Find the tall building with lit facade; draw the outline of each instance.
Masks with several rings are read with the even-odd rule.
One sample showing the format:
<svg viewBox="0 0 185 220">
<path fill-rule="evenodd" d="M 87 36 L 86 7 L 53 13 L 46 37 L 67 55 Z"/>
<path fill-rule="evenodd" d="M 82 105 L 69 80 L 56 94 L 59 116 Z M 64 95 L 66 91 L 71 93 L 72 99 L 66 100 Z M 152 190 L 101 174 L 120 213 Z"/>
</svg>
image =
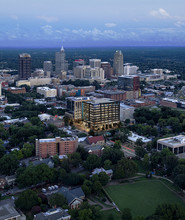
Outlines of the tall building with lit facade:
<svg viewBox="0 0 185 220">
<path fill-rule="evenodd" d="M 83 102 L 83 120 L 84 126 L 88 129 L 95 131 L 99 131 L 113 129 L 118 127 L 120 122 L 120 103 L 119 101 L 115 101 L 107 98 L 101 98 L 99 99 L 95 99 L 87 102 Z"/>
<path fill-rule="evenodd" d="M 19 79 L 28 79 L 31 75 L 31 55 L 26 53 L 22 53 L 24 54 L 20 54 L 19 57 Z"/>
<path fill-rule="evenodd" d="M 60 51 L 61 52 L 56 52 L 55 59 L 55 74 L 60 74 L 62 70 L 63 71 L 68 71 L 68 63 L 65 59 L 65 51 L 63 47 L 63 45 Z"/>
<path fill-rule="evenodd" d="M 123 55 L 122 51 L 118 50 L 117 50 L 114 55 L 113 66 L 113 70 L 115 75 L 119 75 L 117 76 L 123 75 L 124 71 L 123 70 Z"/>
</svg>

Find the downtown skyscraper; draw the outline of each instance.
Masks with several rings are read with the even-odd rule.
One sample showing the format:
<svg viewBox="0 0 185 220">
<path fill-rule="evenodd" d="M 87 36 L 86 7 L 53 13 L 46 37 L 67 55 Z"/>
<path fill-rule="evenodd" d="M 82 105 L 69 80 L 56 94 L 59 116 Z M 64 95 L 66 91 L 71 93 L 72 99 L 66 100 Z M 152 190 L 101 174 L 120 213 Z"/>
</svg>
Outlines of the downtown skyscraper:
<svg viewBox="0 0 185 220">
<path fill-rule="evenodd" d="M 59 52 L 56 52 L 55 59 L 55 74 L 60 74 L 62 70 L 63 71 L 67 71 L 68 69 L 68 63 L 65 59 L 65 51 L 63 47 L 63 45 L 61 49 Z"/>
<path fill-rule="evenodd" d="M 118 50 L 117 50 L 114 55 L 113 66 L 113 70 L 115 75 L 123 75 L 124 72 L 123 69 L 124 71 L 123 66 L 123 55 L 122 51 Z"/>
<path fill-rule="evenodd" d="M 31 75 L 31 55 L 26 53 L 22 53 L 24 54 L 20 54 L 19 57 L 19 79 L 23 79 L 24 80 L 28 79 Z"/>
</svg>

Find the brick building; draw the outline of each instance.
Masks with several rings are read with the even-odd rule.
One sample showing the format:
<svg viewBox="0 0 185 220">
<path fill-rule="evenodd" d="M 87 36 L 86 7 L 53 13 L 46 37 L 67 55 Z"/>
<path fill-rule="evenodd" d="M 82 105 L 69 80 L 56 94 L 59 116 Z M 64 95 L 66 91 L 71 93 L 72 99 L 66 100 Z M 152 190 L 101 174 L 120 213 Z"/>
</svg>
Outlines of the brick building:
<svg viewBox="0 0 185 220">
<path fill-rule="evenodd" d="M 43 139 L 36 139 L 36 156 L 38 156 L 41 158 L 46 158 L 49 156 L 59 155 L 63 155 L 70 154 L 76 152 L 76 150 L 78 146 L 78 137 L 68 137 L 64 138 L 56 137 L 57 138 Z"/>
<path fill-rule="evenodd" d="M 6 89 L 8 90 L 7 91 L 11 92 L 13 94 L 25 94 L 26 92 L 26 91 L 25 87 L 10 87 Z"/>
</svg>

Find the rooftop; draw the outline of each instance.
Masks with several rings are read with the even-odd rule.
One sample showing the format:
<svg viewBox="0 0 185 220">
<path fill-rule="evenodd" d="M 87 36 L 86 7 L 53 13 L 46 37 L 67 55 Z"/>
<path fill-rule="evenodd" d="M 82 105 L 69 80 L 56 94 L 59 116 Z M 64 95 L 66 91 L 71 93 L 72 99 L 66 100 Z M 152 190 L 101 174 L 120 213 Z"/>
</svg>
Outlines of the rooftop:
<svg viewBox="0 0 185 220">
<path fill-rule="evenodd" d="M 95 104 L 108 103 L 114 103 L 115 101 L 111 99 L 107 98 L 96 98 L 92 100 L 87 103 Z"/>
<path fill-rule="evenodd" d="M 164 143 L 163 144 L 165 144 L 165 143 L 171 145 L 175 146 L 173 147 L 181 145 L 185 145 L 185 135 L 180 135 L 172 137 L 161 139 L 157 140 Z"/>
</svg>

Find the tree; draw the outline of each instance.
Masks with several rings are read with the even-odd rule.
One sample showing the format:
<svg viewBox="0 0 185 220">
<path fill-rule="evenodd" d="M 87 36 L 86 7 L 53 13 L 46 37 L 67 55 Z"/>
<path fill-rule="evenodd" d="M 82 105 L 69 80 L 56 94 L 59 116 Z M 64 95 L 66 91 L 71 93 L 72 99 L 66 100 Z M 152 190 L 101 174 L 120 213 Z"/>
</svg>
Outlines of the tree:
<svg viewBox="0 0 185 220">
<path fill-rule="evenodd" d="M 35 192 L 29 189 L 27 190 L 22 192 L 18 197 L 19 198 L 15 200 L 15 206 L 20 209 L 23 210 L 28 211 L 34 206 L 36 206 L 40 204 L 41 203 L 41 199 L 39 198 Z"/>
<path fill-rule="evenodd" d="M 137 146 L 143 146 L 144 143 L 143 142 L 141 138 L 138 138 L 135 143 L 136 143 Z"/>
<path fill-rule="evenodd" d="M 106 161 L 104 160 L 109 160 L 113 163 L 111 164 L 116 164 L 118 160 L 120 160 L 123 156 L 124 158 L 124 154 L 121 150 L 117 149 L 114 149 L 110 147 L 105 147 L 105 150 L 104 148 L 102 156 L 101 159 L 102 157 L 102 162 Z"/>
<path fill-rule="evenodd" d="M 109 177 L 105 172 L 101 172 L 99 175 L 98 174 L 99 180 L 102 185 L 103 186 L 107 185 L 109 181 L 110 178 Z"/>
<path fill-rule="evenodd" d="M 138 157 L 143 158 L 144 156 L 147 152 L 144 148 L 145 147 L 140 146 L 136 146 L 135 148 L 135 152 Z"/>
<path fill-rule="evenodd" d="M 148 154 L 146 154 L 144 155 L 143 164 L 146 169 L 149 169 L 149 158 Z"/>
<path fill-rule="evenodd" d="M 99 182 L 101 181 L 95 181 L 93 184 L 93 191 L 97 194 L 101 193 L 102 187 L 101 183 Z"/>
<path fill-rule="evenodd" d="M 78 147 L 76 152 L 79 152 L 82 160 L 86 160 L 89 154 L 88 153 L 83 147 L 79 146 Z"/>
<path fill-rule="evenodd" d="M 121 149 L 121 144 L 120 140 L 116 140 L 113 147 L 115 148 L 113 149 Z"/>
<path fill-rule="evenodd" d="M 10 154 L 8 155 L 4 155 L 0 160 L 0 172 L 3 174 L 7 175 L 11 175 L 15 173 L 16 169 L 17 169 L 19 164 L 17 156 L 14 154 Z"/>
<path fill-rule="evenodd" d="M 126 178 L 131 176 L 137 172 L 137 167 L 136 163 L 132 160 L 125 158 L 121 158 L 123 159 L 119 160 L 114 171 L 114 177 L 115 179 Z"/>
<path fill-rule="evenodd" d="M 174 180 L 174 183 L 178 185 L 178 186 L 184 190 L 185 188 L 185 174 L 180 174 L 176 176 Z"/>
<path fill-rule="evenodd" d="M 60 160 L 58 155 L 54 155 L 53 158 L 54 167 L 58 167 L 60 164 Z"/>
<path fill-rule="evenodd" d="M 92 155 L 94 154 L 90 155 L 89 155 L 85 163 L 84 162 L 84 167 L 89 170 L 94 170 L 92 169 L 97 168 L 101 166 L 101 159 L 96 155 Z"/>
<path fill-rule="evenodd" d="M 82 186 L 82 189 L 87 197 L 88 196 L 91 194 L 92 188 L 93 183 L 91 181 L 87 180 L 85 180 Z"/>
<path fill-rule="evenodd" d="M 177 204 L 162 204 L 157 207 L 155 212 L 153 216 L 158 217 L 155 219 L 162 219 L 167 220 L 165 219 L 172 220 L 180 220 L 185 218 L 185 213 L 181 206 Z"/>
<path fill-rule="evenodd" d="M 2 158 L 5 154 L 6 150 L 4 146 L 3 147 L 3 142 L 0 138 L 0 158 Z"/>
<path fill-rule="evenodd" d="M 89 208 L 87 209 L 83 209 L 79 211 L 79 215 L 78 220 L 92 220 L 93 216 L 92 210 Z"/>
<path fill-rule="evenodd" d="M 42 211 L 40 206 L 33 206 L 31 210 L 32 215 L 34 215 L 40 213 Z"/>
<path fill-rule="evenodd" d="M 111 169 L 112 165 L 112 162 L 109 160 L 105 160 L 104 163 L 104 169 L 107 170 Z"/>
<path fill-rule="evenodd" d="M 172 174 L 174 179 L 177 175 L 181 174 L 185 174 L 185 165 L 182 165 L 181 164 L 177 165 L 174 169 Z"/>
<path fill-rule="evenodd" d="M 173 170 L 178 164 L 178 158 L 174 155 L 168 155 L 170 156 L 166 156 L 164 159 L 164 163 L 166 166 L 168 176 L 169 175 L 171 175 Z"/>
<path fill-rule="evenodd" d="M 81 162 L 81 156 L 79 152 L 75 152 L 70 155 L 70 160 L 71 164 L 75 167 L 79 166 L 79 165 Z"/>
<path fill-rule="evenodd" d="M 129 208 L 124 208 L 123 210 L 121 219 L 124 220 L 132 220 L 132 216 L 131 211 Z"/>
<path fill-rule="evenodd" d="M 54 207 L 62 207 L 67 204 L 66 199 L 62 194 L 56 193 L 54 194 L 52 194 L 49 198 L 49 204 Z"/>
</svg>

